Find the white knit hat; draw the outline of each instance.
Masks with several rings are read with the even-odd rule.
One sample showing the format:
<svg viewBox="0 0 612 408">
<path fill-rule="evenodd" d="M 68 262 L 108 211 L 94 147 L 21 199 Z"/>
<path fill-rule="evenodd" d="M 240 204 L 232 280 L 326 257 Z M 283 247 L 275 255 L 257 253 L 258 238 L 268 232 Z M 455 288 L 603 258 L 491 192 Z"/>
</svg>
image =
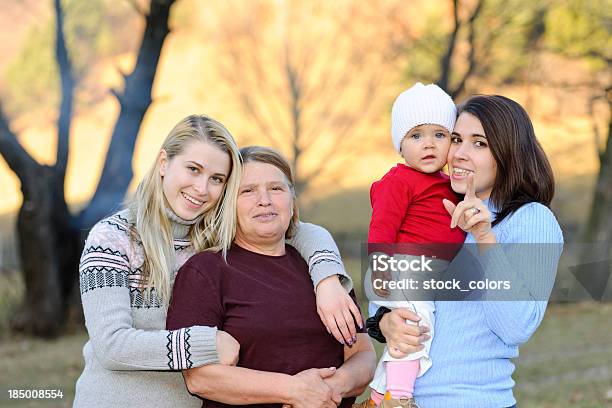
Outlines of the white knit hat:
<svg viewBox="0 0 612 408">
<path fill-rule="evenodd" d="M 452 132 L 456 119 L 456 107 L 453 101 L 449 95 L 435 84 L 424 85 L 419 82 L 407 90 L 401 93 L 396 99 L 393 105 L 391 115 L 391 130 L 392 140 L 395 148 L 399 153 L 402 140 L 411 129 L 417 126 L 425 124 L 433 124 L 441 126 Z"/>
</svg>

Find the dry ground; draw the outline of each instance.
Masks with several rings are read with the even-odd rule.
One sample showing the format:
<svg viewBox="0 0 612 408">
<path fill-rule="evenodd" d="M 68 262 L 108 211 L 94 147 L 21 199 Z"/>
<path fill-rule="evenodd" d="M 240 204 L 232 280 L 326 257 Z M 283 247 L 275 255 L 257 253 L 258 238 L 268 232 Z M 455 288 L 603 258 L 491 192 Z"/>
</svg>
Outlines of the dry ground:
<svg viewBox="0 0 612 408">
<path fill-rule="evenodd" d="M 551 305 L 541 326 L 532 339 L 522 348 L 514 378 L 517 384 L 515 390 L 520 407 L 537 408 L 578 407 L 587 408 L 612 407 L 612 303 L 584 303 L 580 304 L 559 304 Z M 0 374 L 0 407 L 69 407 L 73 398 L 75 382 L 81 371 L 83 365 L 81 350 L 88 334 L 80 330 L 53 341 L 46 341 L 7 334 L 6 320 L 21 291 L 21 282 L 18 277 L 0 274 Z M 64 395 L 63 399 L 49 400 L 8 400 L 8 389 L 60 389 Z M 357 261 L 347 262 L 348 269 L 357 271 Z"/>
</svg>

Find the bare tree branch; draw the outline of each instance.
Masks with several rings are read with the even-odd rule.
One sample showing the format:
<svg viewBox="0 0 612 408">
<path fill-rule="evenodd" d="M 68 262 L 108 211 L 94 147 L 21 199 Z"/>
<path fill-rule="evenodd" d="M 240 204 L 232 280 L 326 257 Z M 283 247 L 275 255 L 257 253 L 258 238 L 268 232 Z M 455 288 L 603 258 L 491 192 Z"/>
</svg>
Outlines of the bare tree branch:
<svg viewBox="0 0 612 408">
<path fill-rule="evenodd" d="M 72 66 L 66 46 L 64 33 L 63 12 L 60 0 L 55 0 L 54 3 L 56 19 L 56 59 L 58 63 L 61 83 L 61 96 L 60 111 L 58 121 L 58 133 L 56 159 L 55 169 L 59 172 L 60 179 L 64 180 L 66 171 L 69 151 L 69 143 L 71 120 L 73 104 L 74 79 L 72 73 Z"/>
<path fill-rule="evenodd" d="M 255 102 L 246 91 L 242 90 L 240 93 L 240 100 L 244 110 L 257 127 L 259 131 L 257 136 L 261 137 L 265 139 L 274 146 L 278 147 L 282 147 L 282 138 L 276 136 L 276 132 L 273 127 L 269 126 L 268 122 L 264 118 L 263 114 L 258 113 L 257 106 L 262 105 Z"/>
<path fill-rule="evenodd" d="M 124 82 L 127 80 L 128 75 L 122 67 L 121 67 L 117 64 L 116 63 L 114 67 L 118 74 L 120 75 Z"/>
<path fill-rule="evenodd" d="M 590 98 L 587 104 L 587 109 L 589 116 L 591 120 L 591 126 L 594 138 L 595 147 L 600 166 L 602 165 L 603 153 L 600 147 L 601 143 L 601 136 L 595 115 L 595 104 L 598 100 L 603 99 L 603 95 L 597 95 Z"/>
<path fill-rule="evenodd" d="M 143 8 L 142 8 L 138 2 L 138 0 L 125 0 L 132 8 L 134 11 L 143 17 L 146 17 L 147 13 L 147 11 Z"/>
<path fill-rule="evenodd" d="M 312 122 L 317 126 L 310 126 L 303 139 L 308 141 L 310 145 L 317 143 L 325 134 L 322 130 L 329 128 L 334 128 L 334 137 L 342 138 L 358 126 L 367 113 L 368 108 L 377 100 L 374 91 L 384 75 L 386 62 L 390 62 L 394 59 L 386 55 L 378 56 L 376 60 L 372 60 L 370 53 L 360 47 L 351 44 L 361 36 L 358 25 L 354 24 L 355 21 L 372 18 L 369 14 L 364 14 L 363 10 L 358 3 L 354 3 L 346 18 L 340 21 L 333 34 L 328 36 L 326 42 L 319 42 L 320 56 L 327 57 L 325 64 L 325 75 L 321 78 L 311 81 L 303 99 L 304 104 L 315 107 L 318 114 Z M 352 104 L 360 107 L 361 112 L 352 115 L 348 122 L 343 120 L 347 110 L 339 101 L 352 100 Z M 352 94 L 357 89 L 365 89 L 366 97 L 357 102 Z M 330 60 L 328 56 L 338 54 L 338 50 L 348 50 L 348 55 L 338 55 Z M 338 126 L 339 122 L 347 122 L 343 125 Z"/>
<path fill-rule="evenodd" d="M 109 88 L 109 93 L 113 95 L 117 100 L 121 107 L 122 106 L 124 105 L 124 101 L 123 96 L 117 89 L 113 88 L 111 88 L 110 90 Z"/>
<path fill-rule="evenodd" d="M 471 77 L 475 70 L 477 63 L 475 56 L 476 48 L 476 21 L 482 9 L 484 0 L 479 0 L 473 12 L 468 21 L 469 29 L 468 41 L 470 49 L 468 57 L 468 68 L 462 77 L 462 78 L 458 84 L 450 93 L 453 99 L 455 98 L 464 91 L 467 80 Z"/>
<path fill-rule="evenodd" d="M 169 32 L 168 22 L 170 10 L 175 0 L 152 0 L 149 12 L 146 16 L 146 26 L 133 71 L 126 79 L 124 92 L 120 98 L 120 113 L 113 132 L 101 176 L 94 195 L 89 205 L 79 216 L 79 220 L 81 227 L 87 229 L 104 216 L 121 204 L 133 176 L 132 159 L 136 141 L 144 115 L 152 102 L 151 93 L 163 44 Z"/>
<path fill-rule="evenodd" d="M 590 214 L 583 236 L 584 242 L 592 242 L 597 241 L 610 243 L 612 234 L 612 219 L 610 215 L 612 211 L 612 100 L 608 97 L 608 110 L 609 114 L 606 147 L 599 153 L 600 165 L 600 170 L 598 174 L 593 197 Z"/>
<path fill-rule="evenodd" d="M 350 137 L 354 129 L 358 128 L 368 115 L 373 107 L 373 99 L 372 94 L 379 84 L 374 80 L 368 85 L 369 92 L 367 92 L 359 105 L 362 107 L 362 112 L 346 121 L 343 127 L 337 130 L 335 141 L 327 150 L 319 155 L 320 159 L 315 168 L 302 177 L 306 182 L 310 182 L 315 177 L 319 176 L 325 171 L 331 171 L 334 167 L 330 162 L 334 160 L 339 161 L 342 163 L 357 155 L 361 147 L 358 147 Z M 342 151 L 343 155 L 337 154 L 333 154 Z M 350 153 L 349 149 L 353 149 L 353 154 Z"/>
<path fill-rule="evenodd" d="M 290 114 L 292 126 L 292 156 L 293 168 L 296 174 L 299 174 L 298 169 L 298 162 L 302 151 L 300 147 L 301 131 L 301 110 L 300 106 L 302 93 L 302 84 L 299 75 L 292 66 L 289 48 L 289 44 L 285 41 L 285 47 L 284 58 L 285 56 L 284 66 L 285 74 L 287 79 L 290 92 Z M 297 190 L 301 190 L 300 180 L 298 176 L 298 183 Z"/>
<path fill-rule="evenodd" d="M 9 124 L 0 105 L 0 152 L 11 169 L 21 179 L 26 178 L 27 169 L 39 167 L 39 165 L 27 152 L 19 142 L 16 135 L 10 130 Z"/>
<path fill-rule="evenodd" d="M 333 148 L 320 155 L 320 159 L 315 168 L 303 177 L 310 184 L 315 178 L 328 180 L 330 178 L 338 176 L 337 171 L 343 166 L 345 166 L 348 161 L 357 157 L 363 156 L 363 148 L 355 144 L 346 143 L 342 143 L 342 145 L 336 147 L 342 149 L 342 155 L 337 154 L 333 154 L 335 149 Z"/>
<path fill-rule="evenodd" d="M 259 136 L 267 140 L 273 145 L 278 147 L 282 146 L 282 137 L 278 137 L 276 129 L 269 125 L 265 117 L 269 112 L 263 112 L 264 107 L 272 110 L 271 103 L 267 103 L 261 104 L 256 101 L 255 95 L 260 93 L 261 88 L 265 82 L 264 75 L 259 73 L 255 73 L 256 78 L 252 81 L 247 80 L 245 73 L 240 70 L 241 56 L 245 57 L 247 51 L 243 52 L 235 46 L 234 41 L 230 34 L 226 32 L 224 38 L 224 43 L 228 46 L 225 48 L 229 60 L 228 65 L 220 70 L 220 75 L 228 82 L 235 93 L 237 93 L 238 99 L 243 111 L 250 119 L 255 126 Z M 248 53 L 255 52 L 251 46 Z M 251 82 L 255 83 L 251 86 Z M 258 89 L 256 93 L 254 89 Z"/>
<path fill-rule="evenodd" d="M 583 55 L 590 57 L 600 59 L 604 61 L 608 65 L 612 64 L 612 58 L 596 50 L 589 50 Z"/>
<path fill-rule="evenodd" d="M 270 140 L 274 140 L 288 156 L 296 173 L 296 190 L 306 190 L 311 182 L 331 160 L 326 153 L 354 145 L 363 148 L 363 144 L 355 141 L 357 134 L 363 135 L 359 128 L 366 119 L 373 106 L 378 106 L 385 89 L 381 84 L 385 71 L 393 62 L 388 49 L 391 45 L 386 39 L 397 34 L 396 30 L 376 24 L 387 9 L 380 11 L 380 7 L 367 6 L 365 11 L 360 1 L 349 2 L 346 12 L 339 16 L 331 6 L 328 10 L 299 2 L 280 3 L 269 1 L 255 5 L 249 10 L 230 8 L 231 23 L 220 24 L 217 30 L 224 68 L 222 73 L 247 119 Z M 308 30 L 309 22 L 321 22 L 321 30 Z M 370 45 L 374 36 L 384 45 L 373 50 Z M 254 18 L 263 9 L 266 18 L 258 19 Z"/>
<path fill-rule="evenodd" d="M 451 68 L 451 62 L 456 47 L 457 37 L 461 26 L 461 22 L 459 18 L 458 4 L 458 0 L 452 0 L 452 5 L 454 26 L 453 30 L 449 36 L 447 49 L 444 55 L 441 57 L 440 64 L 441 71 L 439 80 L 437 81 L 437 85 L 444 90 L 448 90 Z"/>
<path fill-rule="evenodd" d="M 283 141 L 292 130 L 284 127 L 279 118 L 286 116 L 287 110 L 278 110 L 278 100 L 284 97 L 285 90 L 279 90 L 270 82 L 269 75 L 264 69 L 270 64 L 261 54 L 263 47 L 259 45 L 258 31 L 244 18 L 239 15 L 240 11 L 234 8 L 230 11 L 235 17 L 233 24 L 224 24 L 220 31 L 224 51 L 227 57 L 219 66 L 219 73 L 231 87 L 232 91 L 237 94 L 238 100 L 244 113 L 248 116 L 257 129 L 258 135 L 276 147 L 283 148 Z M 260 101 L 262 96 L 266 100 Z M 274 126 L 269 125 L 274 121 Z M 249 69 L 245 70 L 246 65 Z"/>
</svg>

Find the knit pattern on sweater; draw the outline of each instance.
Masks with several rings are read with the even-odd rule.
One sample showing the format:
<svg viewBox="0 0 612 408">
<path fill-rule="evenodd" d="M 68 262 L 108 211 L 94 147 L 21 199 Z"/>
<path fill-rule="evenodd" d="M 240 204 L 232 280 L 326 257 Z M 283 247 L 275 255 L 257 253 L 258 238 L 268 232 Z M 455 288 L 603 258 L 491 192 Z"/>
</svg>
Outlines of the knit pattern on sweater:
<svg viewBox="0 0 612 408">
<path fill-rule="evenodd" d="M 145 406 L 154 401 L 156 406 L 200 406 L 200 401 L 188 394 L 180 373 L 170 373 L 169 370 L 179 370 L 218 362 L 216 347 L 216 328 L 198 326 L 171 331 L 165 330 L 166 309 L 153 287 L 149 299 L 145 295 L 146 284 L 143 273 L 144 251 L 133 228 L 128 210 L 123 210 L 99 222 L 90 232 L 82 256 L 79 270 L 81 295 L 86 323 L 90 339 L 84 347 L 85 368 L 77 383 L 74 407 Z M 183 235 L 174 237 L 175 263 L 172 271 L 171 282 L 179 268 L 194 252 L 186 237 L 189 225 L 176 225 L 173 230 L 184 231 Z"/>
</svg>

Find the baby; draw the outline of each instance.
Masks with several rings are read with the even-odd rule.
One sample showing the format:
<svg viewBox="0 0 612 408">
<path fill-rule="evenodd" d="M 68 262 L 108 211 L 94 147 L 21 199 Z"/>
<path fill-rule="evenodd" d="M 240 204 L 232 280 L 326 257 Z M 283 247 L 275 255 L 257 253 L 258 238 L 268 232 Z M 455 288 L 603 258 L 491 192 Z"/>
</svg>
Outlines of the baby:
<svg viewBox="0 0 612 408">
<path fill-rule="evenodd" d="M 404 159 L 405 163 L 396 165 L 380 180 L 372 184 L 370 192 L 372 211 L 368 240 L 369 244 L 412 244 L 413 248 L 431 248 L 431 244 L 453 244 L 452 248 L 459 248 L 465 238 L 464 232 L 458 228 L 450 229 L 450 216 L 443 206 L 443 199 L 447 199 L 456 204 L 458 200 L 451 188 L 448 176 L 441 171 L 445 165 L 451 142 L 451 134 L 456 118 L 456 107 L 450 96 L 437 86 L 418 83 L 399 95 L 393 104 L 391 117 L 392 139 L 395 148 Z M 386 348 L 376 371 L 375 377 L 371 384 L 371 399 L 355 406 L 362 408 L 376 406 L 388 408 L 395 407 L 417 407 L 413 395 L 416 378 L 424 374 L 432 364 L 429 355 L 431 339 L 424 344 L 424 349 L 400 359 L 391 357 Z M 388 301 L 370 302 L 370 316 L 380 306 L 391 307 L 408 307 L 421 317 L 419 324 L 426 324 L 434 337 L 434 301 L 412 301 L 398 298 L 397 293 Z M 443 270 L 456 252 L 443 250 L 430 260 L 435 263 L 434 270 Z M 400 255 L 404 260 L 419 254 L 404 254 Z"/>
</svg>

